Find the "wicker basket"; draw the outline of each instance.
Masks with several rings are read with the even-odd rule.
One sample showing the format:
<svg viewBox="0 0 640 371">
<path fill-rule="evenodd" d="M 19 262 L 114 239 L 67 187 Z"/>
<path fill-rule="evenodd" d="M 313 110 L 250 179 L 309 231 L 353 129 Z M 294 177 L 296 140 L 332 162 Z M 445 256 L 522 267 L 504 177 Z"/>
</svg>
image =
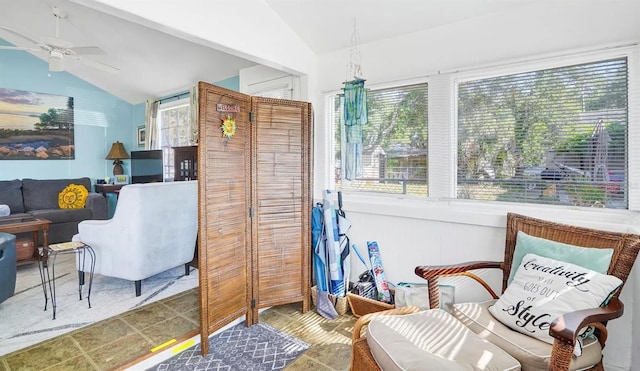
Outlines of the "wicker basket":
<svg viewBox="0 0 640 371">
<path fill-rule="evenodd" d="M 367 298 L 351 293 L 347 293 L 347 298 L 351 311 L 356 318 L 369 313 L 372 313 L 395 308 L 395 304 L 389 304 L 375 300 Z"/>
<path fill-rule="evenodd" d="M 30 236 L 25 238 L 24 237 L 16 238 L 16 260 L 18 261 L 33 258 L 35 250 L 34 244 L 33 237 Z"/>
<path fill-rule="evenodd" d="M 337 313 L 340 315 L 346 314 L 348 308 L 347 301 L 347 297 L 336 297 L 329 293 L 329 300 L 333 303 Z M 313 305 L 317 307 L 317 287 L 312 285 L 311 290 L 311 296 Z"/>
</svg>

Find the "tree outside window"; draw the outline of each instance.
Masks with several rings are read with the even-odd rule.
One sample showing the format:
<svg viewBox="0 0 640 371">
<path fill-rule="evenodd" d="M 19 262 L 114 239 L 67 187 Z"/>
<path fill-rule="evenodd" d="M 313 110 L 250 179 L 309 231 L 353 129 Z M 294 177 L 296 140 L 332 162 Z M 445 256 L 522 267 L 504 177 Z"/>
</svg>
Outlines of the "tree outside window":
<svg viewBox="0 0 640 371">
<path fill-rule="evenodd" d="M 627 167 L 627 58 L 617 59 L 462 82 L 458 84 L 458 144 L 457 197 L 466 199 L 554 204 L 623 209 L 627 207 L 626 171 Z"/>
<path fill-rule="evenodd" d="M 363 142 L 361 158 L 363 174 L 350 181 L 345 179 L 341 148 L 345 148 L 344 131 L 340 124 L 341 113 L 338 95 L 334 100 L 333 118 L 335 127 L 335 167 L 336 187 L 341 190 L 367 192 L 377 192 L 397 194 L 408 194 L 425 197 L 427 193 L 427 83 L 382 89 L 370 90 L 367 97 L 368 123 L 362 127 Z"/>
</svg>

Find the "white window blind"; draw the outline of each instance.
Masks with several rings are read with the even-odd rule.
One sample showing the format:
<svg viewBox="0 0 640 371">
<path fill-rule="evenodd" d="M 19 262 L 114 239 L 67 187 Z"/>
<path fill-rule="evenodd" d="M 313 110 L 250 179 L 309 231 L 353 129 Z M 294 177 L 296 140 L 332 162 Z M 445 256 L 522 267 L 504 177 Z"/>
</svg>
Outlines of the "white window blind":
<svg viewBox="0 0 640 371">
<path fill-rule="evenodd" d="M 626 58 L 615 59 L 469 81 L 458 84 L 458 144 L 457 197 L 467 199 L 568 205 L 628 209 L 627 182 L 628 75 Z"/>
<path fill-rule="evenodd" d="M 360 191 L 399 194 L 408 194 L 427 197 L 427 84 L 423 83 L 368 91 L 367 101 L 368 113 L 368 123 L 363 126 L 362 167 L 362 176 L 349 181 L 345 179 L 343 161 L 340 148 L 345 148 L 345 139 L 340 124 L 341 118 L 340 100 L 338 94 L 333 101 L 333 122 L 335 130 L 335 166 L 336 188 L 347 191 Z"/>
</svg>

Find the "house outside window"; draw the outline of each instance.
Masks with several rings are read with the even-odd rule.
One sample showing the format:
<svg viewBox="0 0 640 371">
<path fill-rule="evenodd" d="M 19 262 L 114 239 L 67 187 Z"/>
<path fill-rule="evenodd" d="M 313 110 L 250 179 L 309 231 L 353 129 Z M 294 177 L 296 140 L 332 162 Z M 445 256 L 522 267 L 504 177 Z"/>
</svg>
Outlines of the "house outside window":
<svg viewBox="0 0 640 371">
<path fill-rule="evenodd" d="M 462 199 L 565 205 L 619 209 L 628 209 L 628 76 L 627 57 L 458 82 L 457 90 L 457 198 Z"/>
<path fill-rule="evenodd" d="M 385 193 L 390 194 L 404 194 L 421 197 L 427 197 L 427 138 L 427 83 L 413 84 L 380 89 L 369 89 L 367 97 L 368 121 L 362 128 L 362 149 L 360 157 L 362 172 L 349 181 L 345 176 L 344 165 L 347 156 L 341 149 L 346 147 L 346 140 L 343 134 L 344 130 L 341 126 L 341 118 L 340 95 L 332 97 L 332 122 L 334 130 L 334 138 L 335 154 L 334 165 L 336 189 L 344 191 Z"/>
</svg>

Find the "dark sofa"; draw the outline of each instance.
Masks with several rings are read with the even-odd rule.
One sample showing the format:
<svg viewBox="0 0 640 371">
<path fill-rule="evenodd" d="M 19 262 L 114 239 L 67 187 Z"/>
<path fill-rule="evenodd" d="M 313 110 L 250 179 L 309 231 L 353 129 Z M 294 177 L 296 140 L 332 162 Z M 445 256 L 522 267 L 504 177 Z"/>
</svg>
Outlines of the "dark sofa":
<svg viewBox="0 0 640 371">
<path fill-rule="evenodd" d="M 108 219 L 107 200 L 100 193 L 92 193 L 91 180 L 87 177 L 73 179 L 63 179 L 43 180 L 29 179 L 0 181 L 0 204 L 5 204 L 9 206 L 11 215 L 27 214 L 42 217 L 52 221 L 49 230 L 49 243 L 56 243 L 70 241 L 74 235 L 78 233 L 77 227 L 79 222 L 90 219 Z M 58 203 L 58 194 L 70 184 L 82 185 L 90 192 L 84 208 L 74 209 L 60 209 Z"/>
</svg>

